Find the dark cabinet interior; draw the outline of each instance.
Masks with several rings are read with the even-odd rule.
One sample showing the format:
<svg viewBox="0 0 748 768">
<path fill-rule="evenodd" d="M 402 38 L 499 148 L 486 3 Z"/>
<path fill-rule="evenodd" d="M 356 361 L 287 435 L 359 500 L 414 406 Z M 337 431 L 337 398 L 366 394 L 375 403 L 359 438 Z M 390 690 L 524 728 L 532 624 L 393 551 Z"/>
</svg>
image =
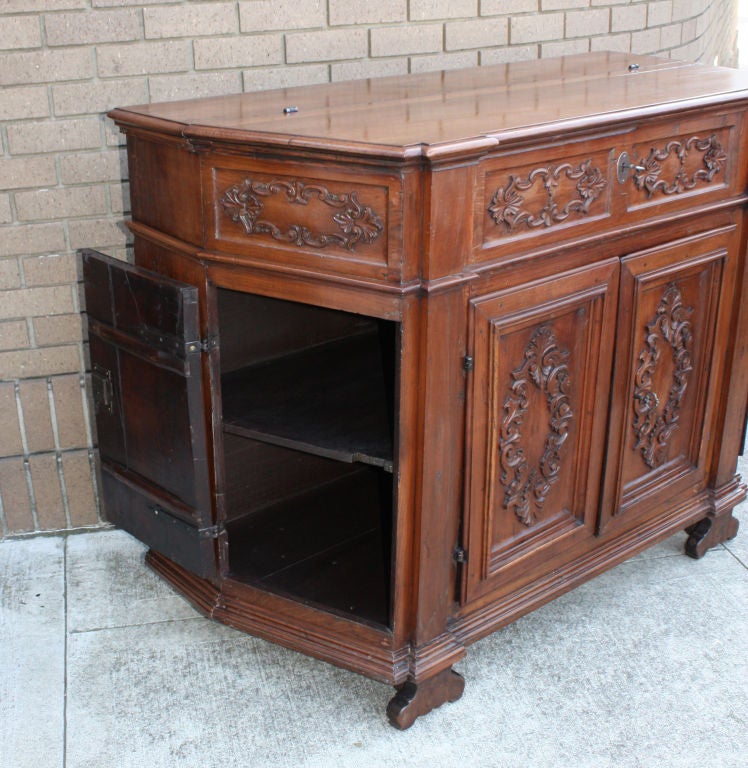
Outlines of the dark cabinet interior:
<svg viewBox="0 0 748 768">
<path fill-rule="evenodd" d="M 319 307 L 219 289 L 217 293 L 225 492 L 225 521 L 228 543 L 229 573 L 234 578 L 359 620 L 388 625 L 392 534 L 397 324 Z"/>
</svg>

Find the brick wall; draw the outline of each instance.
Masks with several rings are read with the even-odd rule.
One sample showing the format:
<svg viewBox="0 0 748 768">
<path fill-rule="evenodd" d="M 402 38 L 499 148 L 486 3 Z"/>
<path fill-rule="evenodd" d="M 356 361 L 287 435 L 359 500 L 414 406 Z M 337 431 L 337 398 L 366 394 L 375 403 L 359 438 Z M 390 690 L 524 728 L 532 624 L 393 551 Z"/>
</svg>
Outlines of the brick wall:
<svg viewBox="0 0 748 768">
<path fill-rule="evenodd" d="M 735 61 L 736 0 L 254 0 L 199 2 L 164 0 L 4 0 L 0 5 L 0 238 L 0 533 L 4 536 L 26 532 L 75 528 L 101 524 L 97 510 L 90 423 L 85 394 L 85 348 L 81 337 L 80 302 L 75 249 L 86 245 L 125 258 L 128 240 L 122 222 L 128 207 L 121 140 L 101 113 L 114 106 L 311 83 L 503 62 L 595 50 L 614 49 L 732 65 Z"/>
</svg>

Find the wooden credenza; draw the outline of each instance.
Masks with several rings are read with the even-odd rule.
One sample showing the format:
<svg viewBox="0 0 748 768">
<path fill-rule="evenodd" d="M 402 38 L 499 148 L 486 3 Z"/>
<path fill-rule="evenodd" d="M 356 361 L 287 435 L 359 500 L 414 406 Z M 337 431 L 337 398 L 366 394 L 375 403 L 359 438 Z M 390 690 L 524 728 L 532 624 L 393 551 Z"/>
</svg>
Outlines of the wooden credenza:
<svg viewBox="0 0 748 768">
<path fill-rule="evenodd" d="M 106 516 L 150 545 L 148 563 L 207 615 L 245 631 L 397 686 L 387 714 L 399 728 L 462 692 L 463 680 L 452 668 L 472 642 L 682 528 L 690 531 L 686 552 L 695 557 L 738 531 L 731 511 L 747 492 L 736 472 L 748 394 L 745 209 L 748 201 L 748 74 L 616 53 L 577 57 L 117 109 L 110 116 L 127 135 L 135 266 L 83 251 L 94 402 Z"/>
</svg>

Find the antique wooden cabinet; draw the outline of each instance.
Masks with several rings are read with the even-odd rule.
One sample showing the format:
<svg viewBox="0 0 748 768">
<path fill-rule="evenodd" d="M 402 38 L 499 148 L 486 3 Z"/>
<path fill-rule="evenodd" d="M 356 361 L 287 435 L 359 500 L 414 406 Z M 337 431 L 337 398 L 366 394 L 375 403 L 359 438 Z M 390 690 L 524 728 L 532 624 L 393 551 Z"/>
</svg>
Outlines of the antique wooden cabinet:
<svg viewBox="0 0 748 768">
<path fill-rule="evenodd" d="M 83 252 L 93 385 L 106 516 L 150 545 L 148 563 L 205 613 L 225 623 L 398 687 L 387 713 L 399 728 L 462 692 L 463 680 L 451 667 L 465 655 L 467 645 L 681 528 L 690 530 L 686 552 L 695 557 L 737 532 L 731 509 L 746 496 L 736 468 L 748 393 L 745 218 L 748 166 L 746 73 L 621 54 L 592 54 L 560 59 L 119 109 L 110 116 L 127 135 L 135 266 Z"/>
</svg>

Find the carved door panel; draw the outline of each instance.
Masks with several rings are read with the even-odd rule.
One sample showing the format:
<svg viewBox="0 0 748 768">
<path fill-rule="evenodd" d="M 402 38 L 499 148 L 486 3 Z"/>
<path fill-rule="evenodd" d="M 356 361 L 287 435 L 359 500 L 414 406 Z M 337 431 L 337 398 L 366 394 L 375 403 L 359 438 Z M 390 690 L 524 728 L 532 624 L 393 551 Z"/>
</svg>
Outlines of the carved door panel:
<svg viewBox="0 0 748 768">
<path fill-rule="evenodd" d="M 474 368 L 469 400 L 466 485 L 465 544 L 468 554 L 463 599 L 469 601 L 504 585 L 529 576 L 535 568 L 554 568 L 553 562 L 564 559 L 575 545 L 595 535 L 609 392 L 617 292 L 618 260 L 613 259 L 589 268 L 473 299 L 469 307 Z"/>
<path fill-rule="evenodd" d="M 201 576 L 211 576 L 217 571 L 215 529 L 211 524 L 211 497 L 207 458 L 197 299 L 197 288 L 91 251 L 82 251 L 82 257 L 92 372 L 92 388 L 102 475 L 102 500 L 106 517 L 164 555 Z"/>
<path fill-rule="evenodd" d="M 615 392 L 611 409 L 610 452 L 600 528 L 632 524 L 643 514 L 649 518 L 668 511 L 671 498 L 689 498 L 688 488 L 695 494 L 706 486 L 709 460 L 707 444 L 723 378 L 722 366 L 730 321 L 730 301 L 721 302 L 722 295 L 734 287 L 734 259 L 729 252 L 738 246 L 733 226 L 687 238 L 622 259 L 619 329 L 615 366 Z"/>
</svg>

